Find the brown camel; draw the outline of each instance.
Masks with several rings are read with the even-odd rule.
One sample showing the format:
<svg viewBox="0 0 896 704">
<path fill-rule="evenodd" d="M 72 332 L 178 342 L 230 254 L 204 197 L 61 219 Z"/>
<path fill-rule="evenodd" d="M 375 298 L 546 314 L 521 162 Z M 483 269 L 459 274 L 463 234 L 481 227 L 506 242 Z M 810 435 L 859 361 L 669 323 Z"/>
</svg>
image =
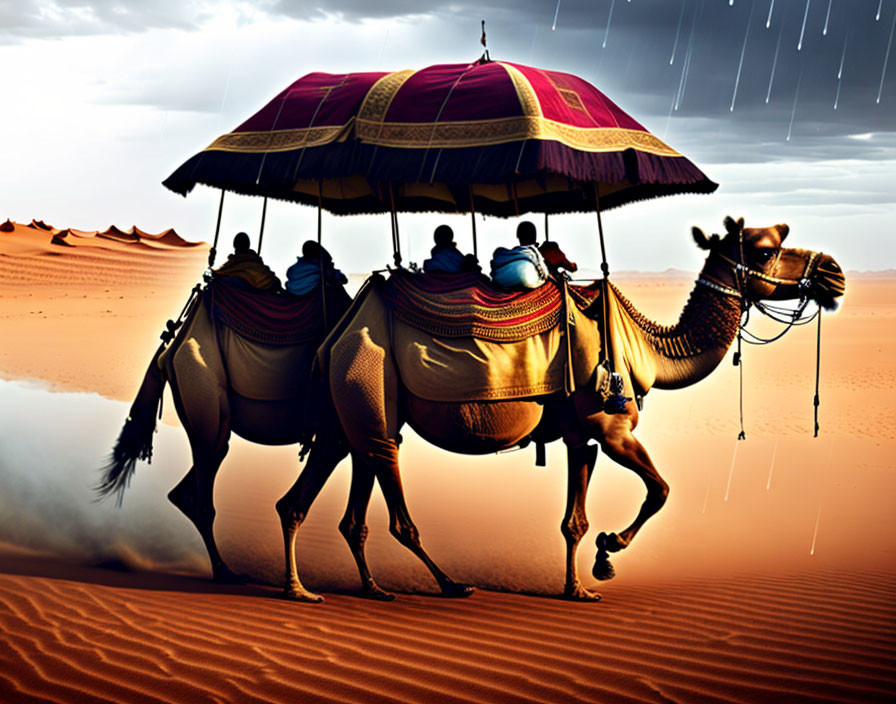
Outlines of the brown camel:
<svg viewBox="0 0 896 704">
<path fill-rule="evenodd" d="M 231 431 L 251 442 L 267 445 L 280 445 L 305 441 L 316 432 L 305 471 L 277 506 L 286 527 L 286 506 L 300 521 L 336 465 L 348 454 L 335 412 L 326 395 L 313 380 L 311 372 L 314 355 L 323 337 L 323 320 L 311 338 L 288 345 L 275 346 L 252 343 L 216 319 L 211 310 L 212 288 L 208 288 L 190 305 L 183 326 L 170 344 L 164 342 L 153 357 L 97 490 L 102 496 L 115 493 L 120 503 L 139 459 L 151 459 L 152 437 L 165 383 L 170 384 L 176 411 L 189 438 L 194 465 L 168 495 L 169 500 L 195 524 L 207 548 L 215 581 L 241 582 L 246 580 L 229 569 L 219 553 L 213 533 L 214 518 L 213 489 L 216 474 L 227 453 Z M 331 329 L 352 302 L 341 286 L 327 286 L 327 324 Z M 292 550 L 288 552 L 287 573 L 296 571 Z M 288 294 L 277 294 L 273 301 L 287 305 L 291 298 Z M 304 591 L 297 579 L 292 589 L 297 596 Z M 309 396 L 312 400 L 314 414 L 307 414 Z M 319 317 L 323 308 L 311 308 Z M 320 296 L 319 291 L 308 296 Z"/>
<path fill-rule="evenodd" d="M 845 277 L 830 255 L 780 247 L 790 228 L 786 225 L 745 229 L 742 222 L 726 218 L 727 235 L 708 238 L 697 228 L 692 229 L 696 242 L 710 253 L 677 324 L 663 327 L 645 318 L 611 285 L 608 296 L 615 296 L 617 316 L 642 347 L 638 366 L 614 350 L 614 366 L 623 375 L 626 401 L 620 412 L 610 413 L 598 384 L 582 385 L 568 396 L 563 392 L 521 399 L 467 402 L 426 400 L 411 394 L 396 367 L 389 314 L 374 285 L 362 304 L 358 299 L 321 351 L 329 356 L 328 375 L 334 403 L 352 451 L 353 475 L 348 506 L 340 527 L 357 563 L 365 595 L 388 600 L 393 596 L 380 588 L 370 574 L 365 557 L 366 514 L 374 480 L 379 482 L 389 509 L 389 531 L 425 563 L 446 596 L 466 596 L 474 590 L 449 578 L 425 552 L 405 501 L 398 462 L 399 431 L 405 422 L 430 443 L 457 453 L 478 454 L 513 447 L 528 437 L 543 443 L 563 438 L 568 450 L 568 499 L 561 529 L 567 545 L 564 597 L 576 600 L 597 600 L 600 595 L 585 588 L 578 577 L 575 558 L 577 547 L 588 528 L 584 502 L 598 449 L 585 443 L 594 439 L 611 459 L 636 473 L 646 485 L 646 498 L 633 522 L 618 534 L 599 534 L 595 577 L 612 577 L 607 554 L 627 547 L 648 519 L 664 505 L 670 489 L 633 433 L 638 423 L 638 407 L 632 399 L 653 387 L 665 389 L 683 388 L 704 378 L 720 363 L 737 334 L 743 311 L 758 300 L 808 298 L 830 308 L 845 289 Z M 294 571 L 287 573 L 286 596 L 308 598 Z M 297 518 L 283 528 L 289 553 L 302 512 L 302 507 L 285 512 Z M 601 304 L 593 304 L 585 321 L 599 329 Z"/>
</svg>

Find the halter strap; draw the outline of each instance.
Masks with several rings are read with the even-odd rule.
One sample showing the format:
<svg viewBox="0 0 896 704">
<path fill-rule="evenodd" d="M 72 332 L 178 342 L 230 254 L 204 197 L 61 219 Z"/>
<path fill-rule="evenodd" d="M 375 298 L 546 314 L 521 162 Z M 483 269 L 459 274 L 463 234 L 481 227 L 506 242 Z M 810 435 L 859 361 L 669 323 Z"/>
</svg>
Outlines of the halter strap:
<svg viewBox="0 0 896 704">
<path fill-rule="evenodd" d="M 703 277 L 698 277 L 696 283 L 701 284 L 725 295 L 731 296 L 738 299 L 742 299 L 743 297 L 739 291 L 735 289 Z"/>
<path fill-rule="evenodd" d="M 772 276 L 751 268 L 741 263 L 735 261 L 720 253 L 716 255 L 730 266 L 737 272 L 747 276 L 759 279 L 768 283 L 790 285 L 797 285 L 804 288 L 810 284 L 809 278 L 816 264 L 818 253 L 812 252 L 808 259 L 803 273 L 799 279 L 791 279 Z M 776 261 L 780 256 L 781 250 L 779 249 L 776 257 Z"/>
</svg>

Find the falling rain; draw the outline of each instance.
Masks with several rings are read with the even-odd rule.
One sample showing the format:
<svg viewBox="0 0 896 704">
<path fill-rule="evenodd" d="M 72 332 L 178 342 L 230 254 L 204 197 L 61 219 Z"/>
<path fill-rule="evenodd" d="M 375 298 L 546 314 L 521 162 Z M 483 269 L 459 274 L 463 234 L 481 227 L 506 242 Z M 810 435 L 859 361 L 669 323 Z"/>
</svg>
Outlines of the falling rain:
<svg viewBox="0 0 896 704">
<path fill-rule="evenodd" d="M 775 74 L 783 31 L 784 25 L 782 21 L 780 28 L 772 67 L 770 77 L 767 94 L 765 101 L 768 104 Z"/>
<path fill-rule="evenodd" d="M 602 46 L 604 48 L 606 47 L 608 35 L 610 27 L 613 11 L 615 4 L 615 0 L 611 0 L 611 4 L 609 12 L 608 17 L 605 33 L 605 35 Z"/>
<path fill-rule="evenodd" d="M 839 69 L 837 75 L 837 88 L 834 106 L 834 110 L 838 109 L 840 91 L 842 80 L 841 82 L 848 41 L 848 32 L 844 37 L 844 42 Z"/>
<path fill-rule="evenodd" d="M 730 111 L 733 112 L 734 108 L 739 84 L 742 70 L 745 53 L 747 45 L 752 18 L 755 4 L 751 6 L 751 10 L 748 19 L 738 68 L 736 78 L 732 99 L 730 107 Z"/>
<path fill-rule="evenodd" d="M 877 96 L 876 103 L 880 103 L 887 65 L 893 40 L 894 30 L 896 27 L 896 13 L 894 13 L 894 17 L 890 32 L 886 54 L 884 60 L 880 82 L 879 91 Z"/>
<path fill-rule="evenodd" d="M 673 47 L 672 53 L 669 64 L 671 65 L 673 64 L 679 38 L 686 5 L 686 0 L 682 0 L 682 6 L 679 19 L 674 42 Z"/>
<path fill-rule="evenodd" d="M 792 130 L 797 104 L 799 93 L 803 72 L 802 66 L 799 75 L 795 92 L 793 105 L 791 117 L 787 134 L 786 141 L 790 142 Z"/>
<path fill-rule="evenodd" d="M 807 0 L 801 29 L 800 36 L 797 48 L 799 52 L 802 48 L 803 41 L 806 23 L 807 18 L 811 0 Z"/>
</svg>

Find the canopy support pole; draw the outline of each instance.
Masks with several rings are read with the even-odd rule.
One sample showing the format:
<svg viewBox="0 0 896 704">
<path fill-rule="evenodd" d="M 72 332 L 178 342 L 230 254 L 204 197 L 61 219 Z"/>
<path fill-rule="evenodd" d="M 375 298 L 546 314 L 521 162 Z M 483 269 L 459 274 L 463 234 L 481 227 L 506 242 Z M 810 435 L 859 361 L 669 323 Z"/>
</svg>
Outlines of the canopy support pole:
<svg viewBox="0 0 896 704">
<path fill-rule="evenodd" d="M 606 255 L 599 198 L 599 185 L 596 181 L 594 184 L 595 204 L 601 251 L 601 270 L 603 275 L 601 289 L 603 319 L 601 327 L 602 337 L 602 352 L 611 374 L 614 370 L 612 356 L 610 353 L 608 328 L 609 322 L 609 268 L 606 259 Z"/>
<path fill-rule="evenodd" d="M 266 212 L 268 199 L 265 195 L 263 202 L 262 216 L 261 219 L 259 237 L 257 251 L 258 255 L 261 253 L 265 224 L 266 216 Z"/>
<path fill-rule="evenodd" d="M 319 247 L 319 262 L 320 282 L 324 336 L 326 336 L 328 329 L 326 297 L 326 286 L 323 253 L 322 242 L 322 180 L 318 178 L 318 201 L 317 224 L 317 240 Z"/>
<path fill-rule="evenodd" d="M 601 212 L 599 200 L 599 186 L 596 181 L 594 185 L 595 197 L 595 202 L 600 244 L 602 261 L 601 265 L 601 269 L 604 279 L 609 279 L 609 268 L 607 263 L 604 236 L 602 225 Z"/>
<path fill-rule="evenodd" d="M 550 241 L 549 230 L 548 212 L 545 212 L 544 223 L 544 234 L 545 242 Z"/>
<path fill-rule="evenodd" d="M 222 187 L 220 198 L 213 244 L 209 251 L 208 262 L 208 267 L 210 270 L 213 266 L 215 261 L 222 217 L 223 206 L 225 191 Z"/>
<path fill-rule="evenodd" d="M 389 189 L 391 212 L 392 241 L 393 245 L 393 259 L 396 267 L 401 268 L 402 258 L 400 248 L 400 239 L 397 214 L 395 208 L 395 203 L 393 190 L 391 181 L 389 183 Z"/>
<path fill-rule="evenodd" d="M 478 259 L 478 248 L 477 233 L 475 215 L 475 208 L 473 198 L 472 184 L 468 184 L 472 227 L 473 249 L 473 255 Z"/>
</svg>

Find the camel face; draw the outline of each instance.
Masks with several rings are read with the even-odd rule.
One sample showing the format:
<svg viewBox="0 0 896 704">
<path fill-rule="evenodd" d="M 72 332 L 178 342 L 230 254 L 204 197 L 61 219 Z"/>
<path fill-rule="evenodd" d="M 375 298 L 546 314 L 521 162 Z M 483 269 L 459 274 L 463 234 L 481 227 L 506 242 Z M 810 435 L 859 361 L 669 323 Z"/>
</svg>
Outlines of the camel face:
<svg viewBox="0 0 896 704">
<path fill-rule="evenodd" d="M 840 267 L 830 255 L 803 249 L 783 248 L 782 244 L 789 233 L 789 225 L 783 224 L 760 228 L 745 228 L 743 218 L 736 221 L 728 216 L 724 222 L 727 232 L 723 238 L 715 234 L 708 238 L 697 228 L 693 228 L 694 239 L 701 248 L 710 250 L 713 254 L 707 262 L 706 271 L 717 280 L 739 290 L 745 285 L 746 296 L 750 301 L 769 300 L 800 300 L 807 296 L 826 309 L 836 308 L 837 300 L 845 292 L 845 277 Z M 738 276 L 737 269 L 741 263 L 744 275 Z"/>
</svg>

